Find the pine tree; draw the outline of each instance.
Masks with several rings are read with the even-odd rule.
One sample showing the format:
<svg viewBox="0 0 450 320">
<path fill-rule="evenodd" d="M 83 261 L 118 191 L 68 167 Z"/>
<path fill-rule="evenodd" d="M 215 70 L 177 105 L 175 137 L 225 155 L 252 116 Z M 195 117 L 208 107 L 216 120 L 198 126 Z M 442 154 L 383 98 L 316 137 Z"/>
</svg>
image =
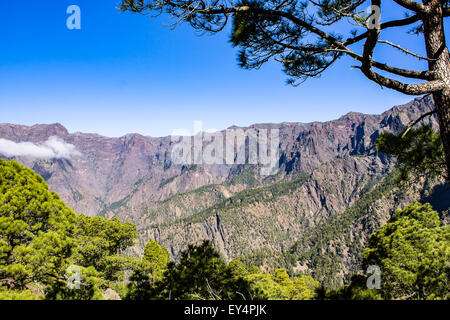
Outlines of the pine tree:
<svg viewBox="0 0 450 320">
<path fill-rule="evenodd" d="M 387 299 L 450 299 L 450 225 L 442 225 L 438 213 L 432 209 L 431 205 L 415 202 L 402 210 L 398 210 L 393 218 L 370 237 L 368 247 L 364 253 L 363 266 L 364 270 L 370 265 L 378 265 L 382 272 L 382 278 L 381 295 Z"/>
<path fill-rule="evenodd" d="M 77 216 L 54 192 L 50 192 L 48 186 L 41 177 L 29 169 L 14 161 L 7 162 L 0 159 L 0 298 L 38 298 L 30 292 L 39 292 L 39 296 L 48 299 L 103 299 L 102 291 L 124 279 L 124 273 L 127 268 L 131 268 L 134 260 L 121 255 L 124 250 L 134 244 L 134 240 L 137 236 L 136 226 L 128 223 L 122 223 L 117 219 L 108 219 L 101 217 L 89 217 L 82 215 Z M 74 287 L 67 285 L 74 274 L 80 279 Z"/>
<path fill-rule="evenodd" d="M 238 59 L 240 66 L 247 69 L 257 69 L 269 61 L 279 62 L 289 77 L 288 83 L 297 85 L 309 78 L 318 77 L 342 57 L 350 57 L 355 61 L 354 70 L 358 70 L 369 80 L 379 85 L 407 95 L 432 95 L 436 107 L 433 111 L 438 117 L 447 170 L 450 176 L 450 55 L 446 44 L 444 22 L 450 15 L 449 0 L 424 0 L 420 2 L 412 0 L 393 0 L 398 6 L 398 18 L 388 21 L 381 21 L 382 15 L 386 10 L 381 0 L 319 0 L 295 1 L 275 0 L 271 1 L 259 0 L 249 0 L 229 1 L 195 0 L 167 1 L 163 0 L 122 0 L 120 10 L 156 16 L 165 12 L 175 21 L 173 26 L 185 22 L 194 29 L 203 33 L 215 33 L 223 31 L 232 22 L 231 44 L 240 48 Z M 425 70 L 404 69 L 386 62 L 376 59 L 376 49 L 380 46 L 387 46 L 404 54 L 408 58 L 418 61 L 425 61 L 428 65 Z M 423 42 L 427 55 L 421 55 L 383 38 L 391 31 L 407 26 L 411 34 L 423 34 Z M 404 11 L 408 12 L 406 17 L 400 18 Z"/>
</svg>

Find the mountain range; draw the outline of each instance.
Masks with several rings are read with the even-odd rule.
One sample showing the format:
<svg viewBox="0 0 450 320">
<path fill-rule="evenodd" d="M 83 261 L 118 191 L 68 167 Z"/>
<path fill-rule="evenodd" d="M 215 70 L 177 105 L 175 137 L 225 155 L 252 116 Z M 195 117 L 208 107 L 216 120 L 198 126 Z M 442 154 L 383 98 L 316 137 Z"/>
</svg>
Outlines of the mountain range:
<svg viewBox="0 0 450 320">
<path fill-rule="evenodd" d="M 174 258 L 188 244 L 209 238 L 227 260 L 239 258 L 249 265 L 256 265 L 267 270 L 283 267 L 294 273 L 308 273 L 332 289 L 342 285 L 352 273 L 358 271 L 361 254 L 369 235 L 392 216 L 395 210 L 415 200 L 431 201 L 434 207 L 443 214 L 450 206 L 450 191 L 442 180 L 422 180 L 399 187 L 394 181 L 396 160 L 377 152 L 374 144 L 382 131 L 399 132 L 408 124 L 433 108 L 433 100 L 429 97 L 416 99 L 405 105 L 394 107 L 379 115 L 369 115 L 352 112 L 334 121 L 306 123 L 256 124 L 242 130 L 278 129 L 280 133 L 279 170 L 275 176 L 261 176 L 257 165 L 244 164 L 222 165 L 175 165 L 171 159 L 174 143 L 170 137 L 155 138 L 132 134 L 117 138 L 109 138 L 96 134 L 70 133 L 60 124 L 26 126 L 0 123 L 0 158 L 17 160 L 42 176 L 49 185 L 75 212 L 117 218 L 135 223 L 140 234 L 140 242 L 131 254 L 140 253 L 147 239 L 153 239 L 168 248 Z M 431 117 L 422 121 L 438 129 L 436 118 Z"/>
</svg>

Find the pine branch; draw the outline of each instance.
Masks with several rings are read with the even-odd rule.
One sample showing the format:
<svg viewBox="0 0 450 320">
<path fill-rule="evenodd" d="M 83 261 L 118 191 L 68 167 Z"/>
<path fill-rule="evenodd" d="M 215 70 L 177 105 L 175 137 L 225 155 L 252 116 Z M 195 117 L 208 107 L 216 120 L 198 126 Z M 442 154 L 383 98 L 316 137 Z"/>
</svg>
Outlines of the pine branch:
<svg viewBox="0 0 450 320">
<path fill-rule="evenodd" d="M 435 60 L 437 59 L 430 59 L 426 57 L 421 56 L 417 54 L 413 53 L 406 49 L 401 47 L 401 46 L 385 40 L 378 40 L 378 43 L 381 43 L 389 45 L 403 52 L 408 55 L 410 55 L 419 59 L 420 60 L 425 60 L 430 61 Z"/>
<path fill-rule="evenodd" d="M 363 56 L 362 65 L 360 68 L 364 75 L 369 79 L 384 87 L 390 88 L 408 95 L 419 95 L 438 91 L 443 89 L 447 86 L 443 81 L 437 80 L 433 80 L 418 84 L 408 84 L 392 79 L 383 76 L 377 73 L 372 70 L 373 63 L 373 59 L 372 59 L 375 47 L 378 42 L 381 29 L 381 25 L 376 28 L 368 30 L 368 36 L 363 49 Z M 381 0 L 371 0 L 371 5 L 380 7 L 381 3 Z"/>
<path fill-rule="evenodd" d="M 414 23 L 420 21 L 420 15 L 417 14 L 403 19 L 389 21 L 389 22 L 382 23 L 380 27 L 380 30 L 389 29 L 387 28 L 406 26 Z M 352 38 L 347 39 L 344 43 L 345 46 L 350 45 L 358 42 L 367 38 L 368 34 L 368 32 L 366 32 L 362 34 Z"/>
<path fill-rule="evenodd" d="M 296 39 L 286 39 L 282 40 L 271 38 L 274 44 L 281 48 L 268 49 L 269 53 L 263 57 L 260 64 L 266 62 L 270 56 L 282 53 L 283 49 L 297 50 L 301 54 L 311 55 L 329 52 L 345 53 L 362 63 L 361 70 L 366 77 L 382 86 L 410 95 L 419 95 L 440 90 L 444 87 L 444 83 L 434 79 L 434 74 L 429 71 L 408 70 L 394 67 L 373 60 L 373 52 L 377 43 L 384 41 L 379 39 L 380 31 L 388 28 L 404 26 L 420 21 L 427 11 L 427 7 L 412 0 L 393 0 L 402 5 L 413 9 L 417 14 L 406 18 L 387 22 L 380 25 L 375 29 L 371 29 L 360 35 L 342 41 L 337 37 L 323 30 L 304 17 L 296 15 L 295 11 L 286 9 L 287 3 L 285 1 L 271 9 L 266 7 L 246 5 L 227 7 L 216 0 L 209 4 L 205 1 L 179 1 L 161 0 L 144 4 L 144 0 L 130 10 L 137 12 L 156 10 L 167 10 L 174 17 L 183 17 L 185 21 L 189 21 L 195 29 L 210 32 L 216 32 L 222 30 L 229 16 L 237 14 L 247 15 L 266 16 L 268 20 L 272 17 L 283 18 L 299 28 L 316 36 L 323 42 L 325 46 L 313 45 L 294 45 Z M 428 81 L 420 84 L 408 84 L 385 77 L 373 71 L 372 67 L 397 75 L 409 78 L 419 79 Z M 347 47 L 366 38 L 363 55 L 357 54 Z M 429 59 L 420 56 L 398 46 L 399 50 L 425 60 Z M 381 0 L 371 0 L 372 5 L 381 7 Z M 223 20 L 214 20 L 210 17 L 215 15 L 222 16 Z M 205 18 L 206 22 L 194 22 L 200 16 Z M 220 25 L 215 29 L 210 24 Z M 395 44 L 384 42 L 395 47 Z M 263 46 L 257 50 L 265 50 Z"/>
<path fill-rule="evenodd" d="M 432 115 L 436 113 L 436 110 L 432 110 L 432 111 L 426 113 L 421 116 L 417 119 L 413 121 L 410 122 L 405 128 L 401 136 L 403 139 L 409 131 L 417 124 L 425 118 Z"/>
</svg>

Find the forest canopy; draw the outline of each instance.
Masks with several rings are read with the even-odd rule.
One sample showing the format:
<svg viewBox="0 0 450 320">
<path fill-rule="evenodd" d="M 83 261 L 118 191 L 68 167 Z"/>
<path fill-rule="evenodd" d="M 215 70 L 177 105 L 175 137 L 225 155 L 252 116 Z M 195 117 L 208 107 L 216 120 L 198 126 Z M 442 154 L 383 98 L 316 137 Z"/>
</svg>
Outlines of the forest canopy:
<svg viewBox="0 0 450 320">
<path fill-rule="evenodd" d="M 135 225 L 114 219 L 77 215 L 49 188 L 42 178 L 31 170 L 14 161 L 0 160 L 0 299 L 12 300 L 51 299 L 67 299 L 87 300 L 108 298 L 107 292 L 113 290 L 121 299 L 140 300 L 159 299 L 166 300 L 193 299 L 209 300 L 267 299 L 290 300 L 329 299 L 449 299 L 450 259 L 450 226 L 444 224 L 435 210 L 428 204 L 413 203 L 402 210 L 398 210 L 389 221 L 371 236 L 363 256 L 363 268 L 376 264 L 382 271 L 382 286 L 377 290 L 367 289 L 367 275 L 356 274 L 348 285 L 333 291 L 328 291 L 308 274 L 291 275 L 283 267 L 269 273 L 255 266 L 249 268 L 236 258 L 228 263 L 209 241 L 189 245 L 181 252 L 176 260 L 172 260 L 168 250 L 152 240 L 147 243 L 142 257 L 130 256 L 126 254 L 138 237 Z"/>
</svg>

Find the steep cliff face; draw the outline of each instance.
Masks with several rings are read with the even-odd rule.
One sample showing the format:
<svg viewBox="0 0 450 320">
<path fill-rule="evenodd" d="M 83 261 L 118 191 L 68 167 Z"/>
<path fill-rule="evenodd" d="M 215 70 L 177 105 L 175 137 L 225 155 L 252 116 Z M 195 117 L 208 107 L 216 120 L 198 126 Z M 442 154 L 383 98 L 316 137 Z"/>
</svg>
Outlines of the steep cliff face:
<svg viewBox="0 0 450 320">
<path fill-rule="evenodd" d="M 172 165 L 170 153 L 171 143 L 169 138 L 151 138 L 134 134 L 118 138 L 108 138 L 93 134 L 85 134 L 79 133 L 69 134 L 60 124 L 48 125 L 38 125 L 31 127 L 4 124 L 0 126 L 0 138 L 18 142 L 32 142 L 40 146 L 51 137 L 56 136 L 62 139 L 67 143 L 74 145 L 81 155 L 72 157 L 68 159 L 40 159 L 28 156 L 8 157 L 15 159 L 33 169 L 44 177 L 54 191 L 58 192 L 65 201 L 78 212 L 94 215 L 107 211 L 109 207 L 126 198 L 134 199 L 131 203 L 137 204 L 152 199 L 161 199 L 177 193 L 209 184 L 220 182 L 224 180 L 223 174 L 218 175 L 214 172 L 198 171 L 194 175 L 181 166 Z M 168 184 L 161 186 L 162 182 L 183 174 L 183 178 L 176 178 L 176 184 Z"/>
<path fill-rule="evenodd" d="M 52 136 L 76 147 L 77 153 L 67 157 L 8 156 L 0 153 L 1 158 L 14 158 L 39 173 L 67 204 L 79 213 L 115 217 L 137 224 L 141 237 L 141 244 L 134 249 L 141 251 L 144 243 L 151 237 L 169 248 L 174 258 L 187 243 L 209 238 L 228 259 L 240 256 L 249 263 L 257 264 L 268 269 L 281 266 L 300 272 L 310 272 L 330 286 L 339 285 L 358 266 L 360 253 L 369 235 L 392 215 L 393 209 L 415 199 L 424 198 L 423 185 L 397 193 L 387 181 L 393 168 L 392 160 L 376 152 L 375 142 L 382 131 L 399 131 L 407 124 L 434 107 L 430 98 L 423 98 L 391 109 L 380 115 L 350 113 L 337 120 L 323 123 L 291 123 L 254 125 L 243 130 L 279 129 L 280 135 L 279 173 L 272 176 L 261 176 L 256 165 L 174 165 L 171 157 L 173 146 L 170 137 L 154 138 L 133 134 L 118 138 L 108 138 L 94 134 L 70 133 L 60 124 L 28 126 L 0 124 L 0 138 L 17 143 L 29 142 L 42 147 Z M 423 121 L 437 128 L 436 118 L 429 118 Z M 450 198 L 446 188 L 442 186 L 441 199 Z M 449 208 L 442 200 L 435 205 Z"/>
<path fill-rule="evenodd" d="M 293 267 L 293 271 L 301 271 L 310 273 L 327 287 L 334 288 L 342 286 L 354 272 L 366 272 L 360 266 L 363 251 L 366 246 L 369 237 L 393 215 L 397 209 L 402 209 L 407 205 L 415 201 L 428 202 L 430 198 L 435 199 L 433 205 L 435 209 L 444 214 L 449 207 L 449 201 L 435 196 L 441 194 L 448 200 L 450 197 L 450 189 L 443 179 L 434 180 L 424 180 L 417 182 L 398 185 L 395 181 L 395 170 L 380 181 L 373 184 L 365 192 L 361 193 L 360 198 L 344 210 L 332 215 L 316 224 L 299 236 L 285 257 L 285 265 Z"/>
<path fill-rule="evenodd" d="M 47 125 L 37 125 L 30 127 L 6 124 L 0 124 L 0 138 L 16 142 L 32 142 L 36 144 L 42 144 L 52 136 L 56 136 L 75 146 L 81 155 L 66 159 L 42 159 L 30 157 L 11 157 L 32 168 L 44 177 L 54 191 L 58 192 L 66 202 L 78 212 L 91 215 L 117 213 L 117 207 L 126 204 L 131 207 L 136 207 L 145 202 L 153 200 L 163 200 L 179 193 L 194 190 L 203 186 L 213 184 L 222 184 L 228 181 L 233 181 L 235 185 L 246 187 L 250 185 L 269 183 L 291 178 L 300 172 L 310 172 L 322 164 L 337 158 L 349 155 L 368 154 L 374 151 L 373 143 L 381 130 L 398 130 L 404 125 L 432 107 L 432 101 L 427 98 L 415 100 L 404 106 L 394 108 L 381 115 L 366 115 L 355 113 L 348 114 L 337 120 L 324 123 L 292 123 L 256 125 L 243 129 L 255 129 L 276 128 L 280 130 L 280 174 L 266 181 L 247 170 L 237 170 L 237 165 L 188 166 L 174 165 L 171 160 L 171 152 L 173 145 L 169 137 L 155 138 L 132 134 L 119 138 L 109 138 L 93 134 L 74 133 L 70 135 L 65 128 L 59 124 Z"/>
<path fill-rule="evenodd" d="M 210 239 L 218 247 L 222 249 L 222 253 L 229 259 L 241 255 L 251 255 L 255 250 L 264 248 L 282 252 L 294 244 L 295 240 L 306 230 L 336 212 L 344 210 L 360 197 L 370 185 L 379 180 L 389 169 L 378 158 L 364 157 L 354 157 L 350 156 L 327 163 L 314 170 L 311 175 L 296 179 L 289 182 L 282 182 L 264 187 L 245 190 L 208 208 L 179 219 L 161 223 L 145 223 L 139 232 L 148 238 L 155 239 L 162 244 L 171 248 L 172 254 L 177 254 L 186 242 L 196 242 L 200 239 Z"/>
</svg>

